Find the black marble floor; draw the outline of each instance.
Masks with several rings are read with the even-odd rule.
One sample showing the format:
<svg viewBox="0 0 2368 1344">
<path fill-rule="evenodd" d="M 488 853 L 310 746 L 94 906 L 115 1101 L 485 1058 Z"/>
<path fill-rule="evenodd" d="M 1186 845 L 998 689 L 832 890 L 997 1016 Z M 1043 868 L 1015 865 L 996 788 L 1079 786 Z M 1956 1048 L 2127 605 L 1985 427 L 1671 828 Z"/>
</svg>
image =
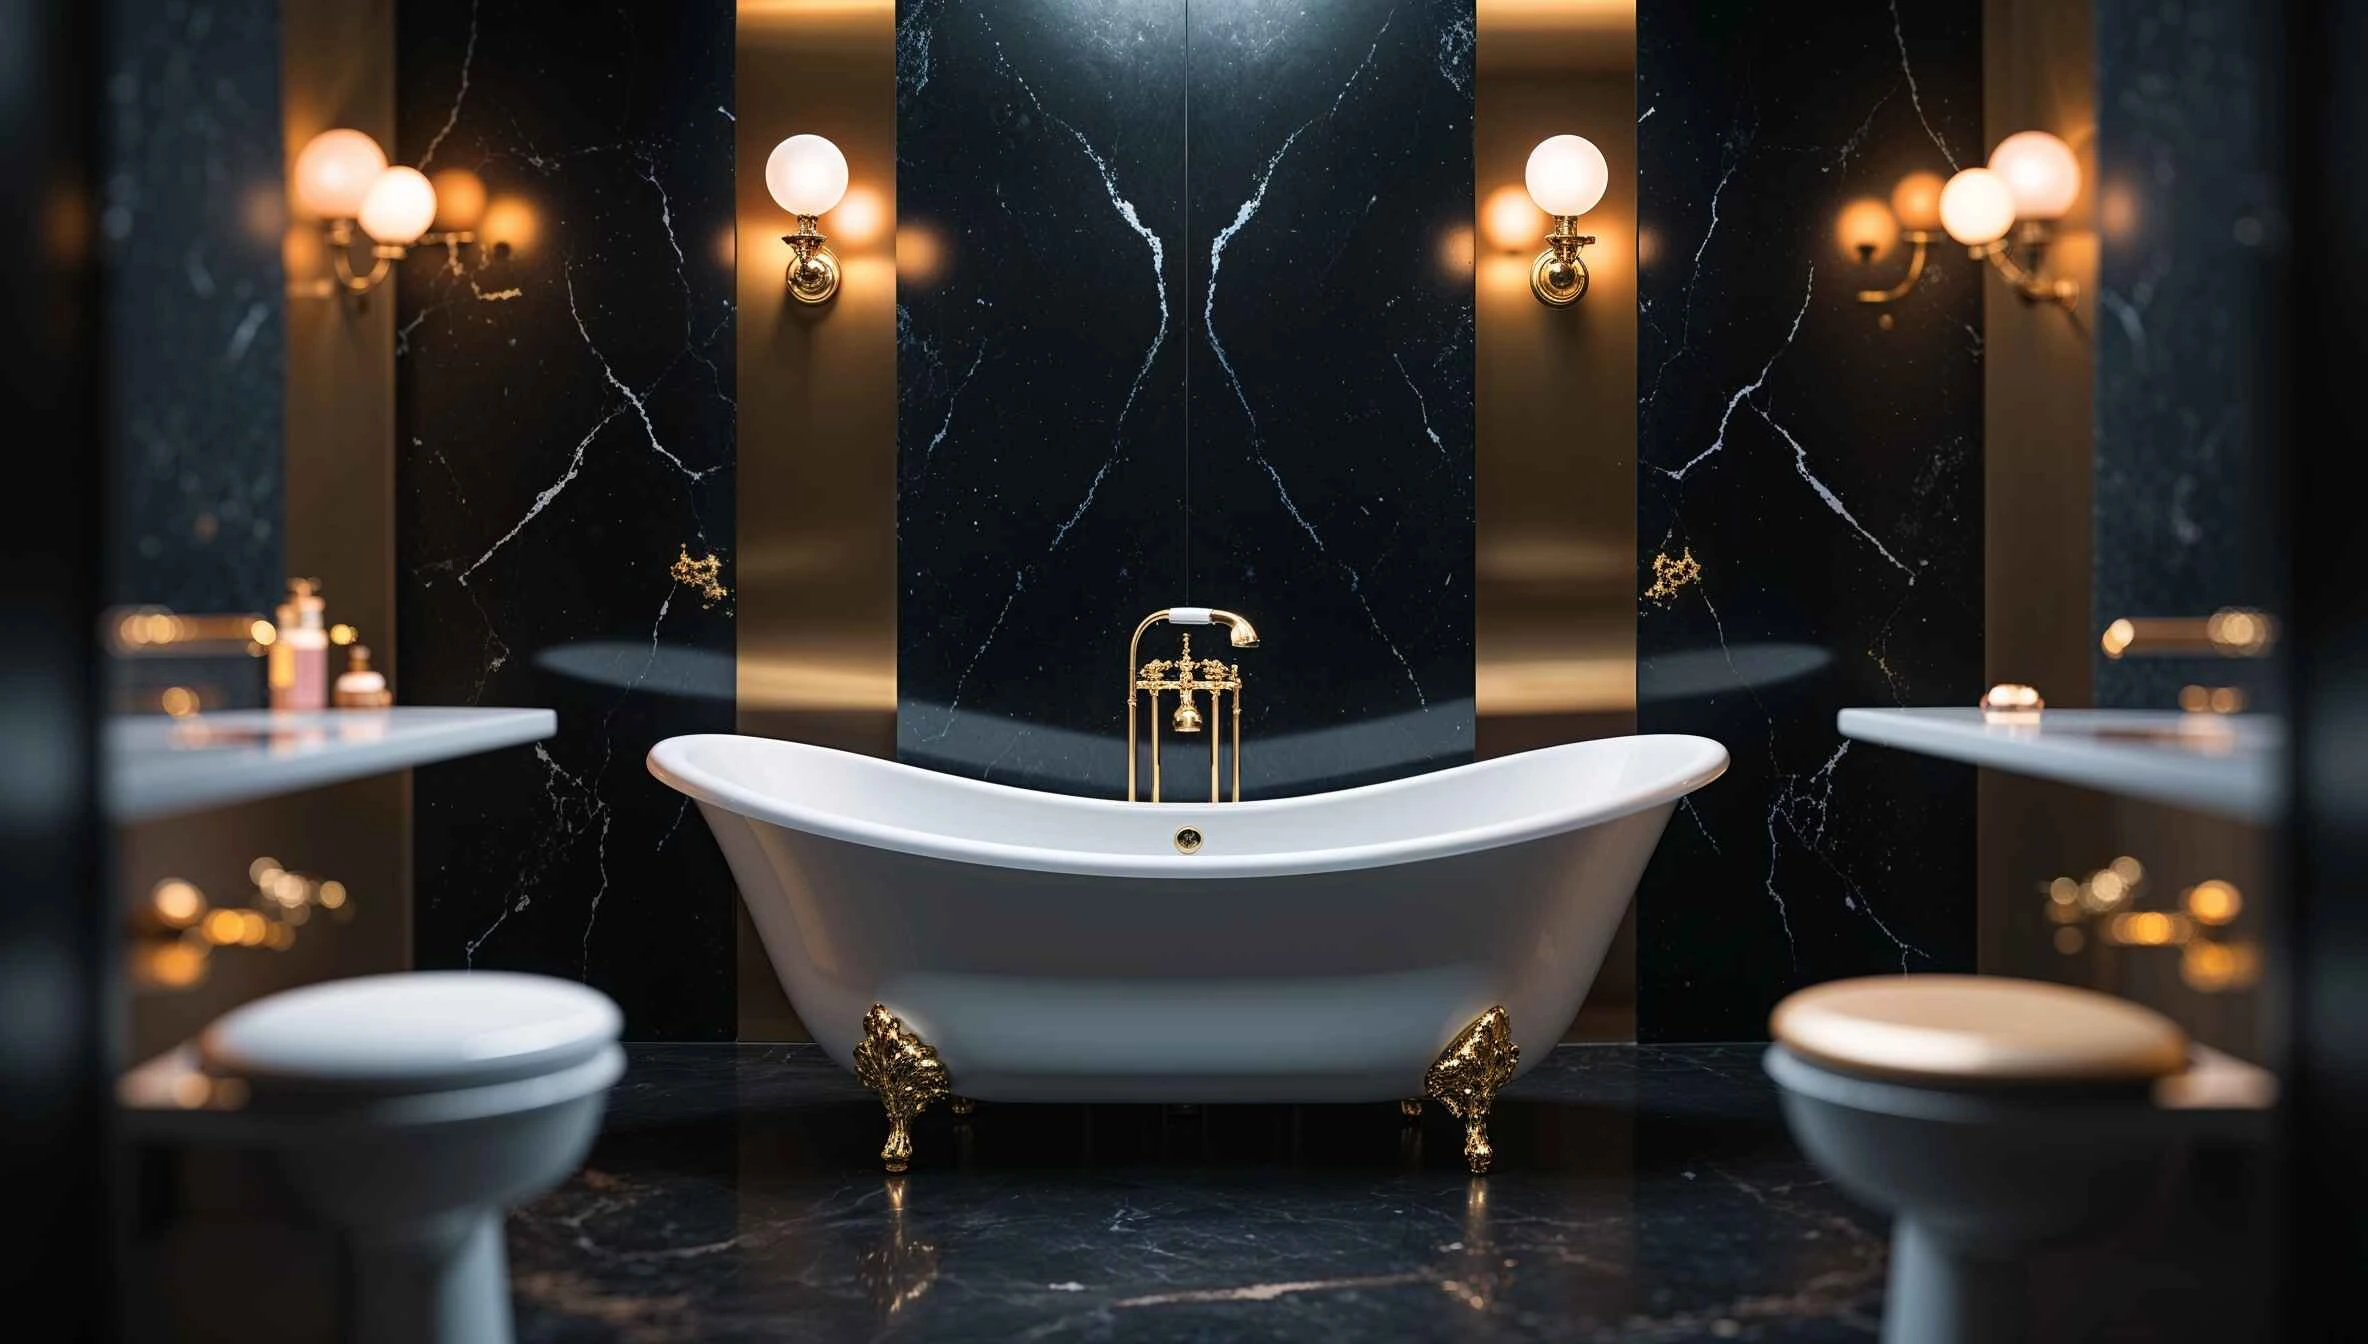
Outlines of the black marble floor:
<svg viewBox="0 0 2368 1344">
<path fill-rule="evenodd" d="M 1790 1145 L 1753 1046 L 1564 1047 L 1507 1092 L 1492 1128 L 1498 1168 L 1481 1181 L 1464 1173 L 1458 1125 L 1434 1107 L 1419 1130 L 1403 1129 L 1394 1106 L 982 1106 L 966 1126 L 936 1107 L 916 1126 L 914 1169 L 902 1179 L 880 1174 L 878 1104 L 812 1047 L 639 1046 L 586 1170 L 512 1221 L 511 1248 L 520 1340 L 1619 1339 L 1865 1340 L 1878 1317 L 1885 1261 L 1882 1226 L 1826 1186 Z"/>
</svg>

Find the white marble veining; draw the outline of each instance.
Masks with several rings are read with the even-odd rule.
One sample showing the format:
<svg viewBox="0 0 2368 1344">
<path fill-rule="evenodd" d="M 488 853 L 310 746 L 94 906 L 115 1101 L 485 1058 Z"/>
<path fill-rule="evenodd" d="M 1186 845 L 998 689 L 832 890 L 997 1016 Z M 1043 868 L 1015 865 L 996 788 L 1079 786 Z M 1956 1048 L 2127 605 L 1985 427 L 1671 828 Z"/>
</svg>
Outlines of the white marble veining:
<svg viewBox="0 0 2368 1344">
<path fill-rule="evenodd" d="M 1975 708 L 1855 709 L 1841 710 L 1837 726 L 1851 738 L 2255 823 L 2275 822 L 2284 808 L 2284 727 L 2281 720 L 2259 715 L 2209 716 L 2134 710 L 2046 710 L 2035 724 L 1990 722 Z"/>
<path fill-rule="evenodd" d="M 107 726 L 105 792 L 109 816 L 118 823 L 143 822 L 305 790 L 542 739 L 556 732 L 556 715 L 548 709 L 398 707 L 384 710 L 234 711 L 177 719 L 156 715 L 118 717 Z"/>
</svg>

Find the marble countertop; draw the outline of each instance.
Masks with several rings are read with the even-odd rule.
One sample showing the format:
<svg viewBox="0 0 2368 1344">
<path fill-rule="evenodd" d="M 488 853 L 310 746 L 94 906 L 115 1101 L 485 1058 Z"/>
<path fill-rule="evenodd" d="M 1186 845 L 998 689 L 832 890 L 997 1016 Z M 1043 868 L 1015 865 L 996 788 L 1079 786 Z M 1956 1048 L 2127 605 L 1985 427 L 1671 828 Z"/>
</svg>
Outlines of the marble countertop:
<svg viewBox="0 0 2368 1344">
<path fill-rule="evenodd" d="M 107 723 L 105 792 L 108 814 L 117 823 L 141 822 L 293 792 L 547 738 L 556 731 L 556 714 L 545 709 L 399 707 L 384 710 L 232 711 L 177 719 L 160 715 L 122 716 Z"/>
<path fill-rule="evenodd" d="M 2284 735 L 2282 722 L 2269 716 L 2114 710 L 2045 710 L 2034 723 L 1991 722 L 1976 708 L 1850 709 L 1839 712 L 1838 730 L 1855 739 L 2255 823 L 2275 822 L 2283 809 Z"/>
</svg>

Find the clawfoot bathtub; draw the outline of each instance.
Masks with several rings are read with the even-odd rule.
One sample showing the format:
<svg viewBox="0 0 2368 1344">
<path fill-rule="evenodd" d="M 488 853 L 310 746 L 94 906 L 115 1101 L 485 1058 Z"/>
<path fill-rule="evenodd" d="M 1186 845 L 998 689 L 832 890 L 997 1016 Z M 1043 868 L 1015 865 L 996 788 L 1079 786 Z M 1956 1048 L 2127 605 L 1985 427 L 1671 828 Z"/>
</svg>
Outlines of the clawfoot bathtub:
<svg viewBox="0 0 2368 1344">
<path fill-rule="evenodd" d="M 727 857 L 769 957 L 797 1013 L 829 1055 L 881 1092 L 891 1114 L 890 1165 L 901 1170 L 909 1115 L 938 1097 L 1007 1101 L 1356 1102 L 1432 1096 L 1468 1122 L 1467 1154 L 1483 1169 L 1488 1097 L 1552 1046 L 1572 1020 L 1674 805 L 1725 770 L 1725 749 L 1697 736 L 1642 736 L 1569 744 L 1329 794 L 1233 804 L 1130 804 L 1021 790 L 804 744 L 722 734 L 669 738 L 648 754 L 652 774 L 697 802 Z"/>
</svg>

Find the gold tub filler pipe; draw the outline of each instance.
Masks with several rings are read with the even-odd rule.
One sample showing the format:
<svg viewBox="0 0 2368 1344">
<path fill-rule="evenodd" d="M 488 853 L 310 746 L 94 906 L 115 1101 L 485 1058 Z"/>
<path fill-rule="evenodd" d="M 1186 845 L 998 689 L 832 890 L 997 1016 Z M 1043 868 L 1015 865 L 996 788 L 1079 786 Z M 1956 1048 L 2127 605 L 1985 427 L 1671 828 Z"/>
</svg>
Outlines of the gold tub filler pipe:
<svg viewBox="0 0 2368 1344">
<path fill-rule="evenodd" d="M 1256 648 L 1260 640 L 1254 627 L 1240 614 L 1220 609 L 1178 606 L 1155 611 L 1141 620 L 1130 641 L 1128 657 L 1127 801 L 1138 801 L 1138 727 L 1142 698 L 1150 697 L 1151 802 L 1162 802 L 1162 770 L 1159 726 L 1161 693 L 1174 692 L 1178 698 L 1172 726 L 1179 735 L 1209 731 L 1209 802 L 1220 802 L 1220 728 L 1207 722 L 1219 714 L 1221 697 L 1231 694 L 1232 802 L 1240 801 L 1241 674 L 1239 665 L 1215 659 L 1193 659 L 1190 633 L 1183 634 L 1179 658 L 1139 661 L 1141 638 L 1155 623 L 1182 626 L 1222 625 L 1228 628 L 1231 648 Z M 1204 691 L 1208 696 L 1207 712 L 1204 716 L 1197 699 Z"/>
</svg>

